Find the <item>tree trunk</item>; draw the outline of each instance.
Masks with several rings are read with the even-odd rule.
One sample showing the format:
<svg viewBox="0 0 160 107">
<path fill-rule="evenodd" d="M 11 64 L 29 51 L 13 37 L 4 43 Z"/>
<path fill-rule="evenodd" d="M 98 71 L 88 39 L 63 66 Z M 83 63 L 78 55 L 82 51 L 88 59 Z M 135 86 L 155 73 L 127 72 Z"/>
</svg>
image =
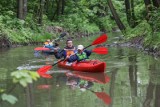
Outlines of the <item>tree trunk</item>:
<svg viewBox="0 0 160 107">
<path fill-rule="evenodd" d="M 146 8 L 147 13 L 149 13 L 150 10 L 151 12 L 151 1 L 149 0 L 144 0 L 144 1 Z"/>
<path fill-rule="evenodd" d="M 160 5 L 160 0 L 152 0 L 153 4 L 153 6 L 157 7 L 157 9 Z"/>
<path fill-rule="evenodd" d="M 38 18 L 38 24 L 42 25 L 43 15 L 44 3 L 45 0 L 40 0 L 40 5 Z"/>
<path fill-rule="evenodd" d="M 27 14 L 27 0 L 24 0 L 24 6 L 23 4 L 24 8 L 24 18 L 26 18 Z"/>
<path fill-rule="evenodd" d="M 135 27 L 137 25 L 135 16 L 134 9 L 134 0 L 131 0 L 131 16 L 132 18 L 131 23 L 131 27 Z"/>
<path fill-rule="evenodd" d="M 126 14 L 128 23 L 130 24 L 131 19 L 130 21 L 131 18 L 131 15 L 130 2 L 129 0 L 125 0 L 125 2 Z"/>
<path fill-rule="evenodd" d="M 61 0 L 57 0 L 57 9 L 56 14 L 57 12 L 57 17 L 60 15 L 61 11 Z"/>
<path fill-rule="evenodd" d="M 129 1 L 131 0 L 125 0 L 126 14 L 128 23 L 133 29 L 136 25 L 135 21 L 136 19 L 135 20 L 134 8 L 134 1 L 133 0 Z"/>
<path fill-rule="evenodd" d="M 23 21 L 24 17 L 23 4 L 23 0 L 17 0 L 17 5 L 18 9 L 17 14 L 17 18 L 22 19 Z"/>
<path fill-rule="evenodd" d="M 109 7 L 113 16 L 115 21 L 116 21 L 116 23 L 121 31 L 126 29 L 125 28 L 125 27 L 121 21 L 113 5 L 111 0 L 107 0 Z"/>
<path fill-rule="evenodd" d="M 45 9 L 45 12 L 48 16 L 50 4 L 50 0 L 46 0 L 45 3 L 45 7 L 44 5 Z"/>
<path fill-rule="evenodd" d="M 65 0 L 62 0 L 62 7 L 61 14 L 63 15 L 64 14 L 65 6 Z"/>
</svg>

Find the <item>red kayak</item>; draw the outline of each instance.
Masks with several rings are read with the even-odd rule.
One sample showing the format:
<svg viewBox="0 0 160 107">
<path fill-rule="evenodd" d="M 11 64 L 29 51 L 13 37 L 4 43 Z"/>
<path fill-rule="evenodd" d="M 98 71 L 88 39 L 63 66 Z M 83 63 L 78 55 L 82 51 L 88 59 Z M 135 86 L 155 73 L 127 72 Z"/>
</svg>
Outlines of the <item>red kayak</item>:
<svg viewBox="0 0 160 107">
<path fill-rule="evenodd" d="M 71 77 L 78 77 L 84 80 L 91 81 L 92 82 L 96 82 L 101 84 L 105 84 L 109 82 L 110 80 L 110 76 L 109 78 L 106 74 L 102 73 L 93 73 L 83 72 L 75 71 L 73 72 L 66 72 L 66 76 Z"/>
<path fill-rule="evenodd" d="M 76 71 L 91 72 L 91 73 L 98 72 L 104 72 L 106 67 L 106 63 L 104 62 L 102 62 L 98 60 L 91 60 L 87 61 L 75 62 L 70 65 L 67 64 L 67 61 L 63 61 L 59 63 L 58 62 L 58 67 L 64 68 L 67 69 Z"/>
</svg>

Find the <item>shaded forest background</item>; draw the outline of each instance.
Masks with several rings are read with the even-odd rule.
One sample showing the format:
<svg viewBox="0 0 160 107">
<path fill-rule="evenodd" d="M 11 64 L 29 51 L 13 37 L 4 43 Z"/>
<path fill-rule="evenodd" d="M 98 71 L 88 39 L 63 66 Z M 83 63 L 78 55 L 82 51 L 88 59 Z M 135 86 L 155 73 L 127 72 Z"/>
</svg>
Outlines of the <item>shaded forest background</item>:
<svg viewBox="0 0 160 107">
<path fill-rule="evenodd" d="M 80 36 L 91 35 L 95 33 L 102 32 L 108 32 L 114 30 L 117 26 L 123 34 L 124 40 L 128 40 L 132 39 L 132 41 L 141 44 L 145 47 L 149 47 L 150 49 L 155 50 L 159 49 L 160 45 L 160 11 L 159 7 L 160 5 L 160 0 L 105 0 L 107 1 L 101 0 L 2 0 L 0 3 L 0 39 L 1 47 L 6 46 L 4 45 L 10 46 L 13 44 L 26 44 L 34 42 L 41 42 L 48 38 L 55 39 L 61 32 L 55 30 L 60 27 L 62 31 L 68 32 L 69 35 L 74 36 Z"/>
</svg>

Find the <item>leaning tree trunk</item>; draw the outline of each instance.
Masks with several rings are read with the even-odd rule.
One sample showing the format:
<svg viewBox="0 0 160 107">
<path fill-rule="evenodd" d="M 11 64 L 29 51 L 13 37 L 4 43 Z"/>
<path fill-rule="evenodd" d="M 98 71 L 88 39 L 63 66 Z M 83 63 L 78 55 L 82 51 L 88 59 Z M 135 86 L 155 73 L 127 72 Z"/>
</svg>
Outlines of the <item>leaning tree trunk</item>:
<svg viewBox="0 0 160 107">
<path fill-rule="evenodd" d="M 17 18 L 22 19 L 23 21 L 24 17 L 23 4 L 23 0 L 17 0 L 17 8 L 18 6 L 17 11 Z"/>
<path fill-rule="evenodd" d="M 125 27 L 121 21 L 113 5 L 111 0 L 107 0 L 109 7 L 114 18 L 116 22 L 116 23 L 121 31 L 126 29 L 125 28 Z"/>
</svg>

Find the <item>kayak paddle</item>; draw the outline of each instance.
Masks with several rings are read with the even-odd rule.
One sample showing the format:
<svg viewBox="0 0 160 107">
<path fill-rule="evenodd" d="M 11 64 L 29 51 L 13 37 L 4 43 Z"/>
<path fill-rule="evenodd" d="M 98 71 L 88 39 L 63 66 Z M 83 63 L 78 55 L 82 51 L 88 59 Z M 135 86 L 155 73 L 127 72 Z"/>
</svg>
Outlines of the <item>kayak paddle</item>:
<svg viewBox="0 0 160 107">
<path fill-rule="evenodd" d="M 85 49 L 93 45 L 102 44 L 100 43 L 107 42 L 105 41 L 109 38 L 108 37 L 106 34 L 102 34 L 102 35 L 92 42 L 93 43 L 89 45 L 84 48 Z"/>
<path fill-rule="evenodd" d="M 107 36 L 106 34 L 102 34 L 102 35 L 92 42 L 93 43 L 84 48 L 85 49 L 93 45 L 101 44 L 102 43 L 106 41 L 108 37 Z M 43 73 L 47 72 L 49 70 L 55 65 L 65 60 L 66 59 L 61 59 L 63 60 L 60 60 L 52 65 L 48 65 L 44 66 L 41 68 L 37 70 L 37 72 L 42 74 Z M 99 53 L 103 54 L 106 53 L 107 55 L 108 51 L 108 50 L 103 48 L 103 50 L 102 47 L 98 48 L 97 50 L 97 48 L 93 49 L 92 53 L 93 52 L 101 54 Z M 102 51 L 100 50 L 102 49 Z"/>
<path fill-rule="evenodd" d="M 108 54 L 108 49 L 105 47 L 97 47 L 99 48 L 95 48 L 91 51 L 98 54 Z"/>
</svg>

